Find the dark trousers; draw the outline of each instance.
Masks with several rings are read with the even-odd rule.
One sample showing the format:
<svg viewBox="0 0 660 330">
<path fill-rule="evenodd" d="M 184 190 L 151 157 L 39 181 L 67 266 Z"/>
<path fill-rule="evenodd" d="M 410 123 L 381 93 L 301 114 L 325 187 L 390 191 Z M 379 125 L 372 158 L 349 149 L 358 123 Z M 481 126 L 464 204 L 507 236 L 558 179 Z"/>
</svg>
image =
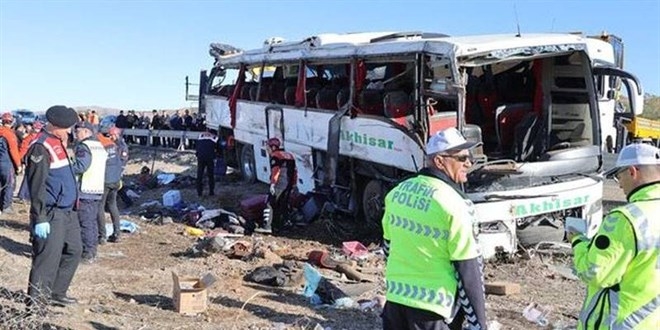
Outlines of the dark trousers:
<svg viewBox="0 0 660 330">
<path fill-rule="evenodd" d="M 210 195 L 214 195 L 215 180 L 214 169 L 214 159 L 206 160 L 202 160 L 198 158 L 197 170 L 196 185 L 198 195 L 201 196 L 203 192 L 203 182 L 204 172 L 206 172 L 209 187 L 209 191 Z"/>
<path fill-rule="evenodd" d="M 275 193 L 269 193 L 266 208 L 264 212 L 264 227 L 279 230 L 284 225 L 285 219 L 289 212 L 289 205 L 288 200 L 292 188 L 289 187 L 283 190 L 276 190 Z"/>
<path fill-rule="evenodd" d="M 445 322 L 443 317 L 435 313 L 428 311 L 411 307 L 388 301 L 385 305 L 382 313 L 383 325 L 383 330 L 448 330 L 450 329 L 449 325 Z"/>
<path fill-rule="evenodd" d="M 12 163 L 0 163 L 0 210 L 11 208 L 13 200 L 13 195 L 15 188 L 15 177 L 13 165 Z"/>
<path fill-rule="evenodd" d="M 47 218 L 50 223 L 50 234 L 44 239 L 31 236 L 32 250 L 32 266 L 29 277 L 28 293 L 34 302 L 44 302 L 44 298 L 54 295 L 65 296 L 80 260 L 82 251 L 81 234 L 77 215 L 75 211 L 63 211 L 55 209 L 47 214 Z"/>
<path fill-rule="evenodd" d="M 83 257 L 95 257 L 96 255 L 98 243 L 98 216 L 100 200 L 81 199 L 79 202 L 78 214 L 83 250 Z"/>
<path fill-rule="evenodd" d="M 152 146 L 157 147 L 155 146 L 160 146 L 161 142 L 161 137 L 154 136 L 153 138 L 152 136 Z"/>
<path fill-rule="evenodd" d="M 105 222 L 106 224 L 105 211 L 109 212 L 113 226 L 113 235 L 119 236 L 120 232 L 120 223 L 119 212 L 117 204 L 117 198 L 119 187 L 119 182 L 113 183 L 105 184 L 104 189 L 104 193 L 100 202 L 98 210 L 98 216 L 97 220 L 98 226 L 98 240 L 105 240 L 107 236 Z"/>
</svg>

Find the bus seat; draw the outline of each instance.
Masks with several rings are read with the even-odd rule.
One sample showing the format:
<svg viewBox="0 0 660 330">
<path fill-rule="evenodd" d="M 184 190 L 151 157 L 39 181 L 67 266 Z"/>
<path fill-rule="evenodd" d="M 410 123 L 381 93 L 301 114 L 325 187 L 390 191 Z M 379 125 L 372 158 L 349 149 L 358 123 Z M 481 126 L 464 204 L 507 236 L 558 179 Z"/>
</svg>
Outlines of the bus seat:
<svg viewBox="0 0 660 330">
<path fill-rule="evenodd" d="M 515 128 L 523 119 L 526 113 L 533 112 L 533 103 L 515 103 L 513 104 L 507 104 L 497 107 L 496 112 L 495 130 L 498 143 L 498 148 L 501 152 L 508 153 L 513 150 L 515 139 Z"/>
<path fill-rule="evenodd" d="M 362 114 L 374 115 L 383 116 L 383 107 L 384 109 L 383 101 L 382 90 L 372 89 L 365 89 L 360 93 L 359 102 L 359 107 Z"/>
<path fill-rule="evenodd" d="M 290 86 L 285 88 L 284 93 L 284 100 L 286 105 L 294 106 L 295 104 L 295 98 L 296 86 Z"/>
<path fill-rule="evenodd" d="M 338 91 L 336 99 L 337 107 L 339 109 L 345 105 L 349 100 L 350 96 L 350 89 L 348 88 L 343 88 Z"/>
<path fill-rule="evenodd" d="M 250 100 L 254 101 L 265 102 L 270 102 L 270 85 L 265 82 L 261 84 L 261 89 L 259 89 L 259 85 L 253 85 L 250 90 Z M 257 92 L 259 92 L 259 96 L 257 100 Z"/>
<path fill-rule="evenodd" d="M 251 99 L 250 95 L 251 89 L 253 86 L 252 84 L 246 83 L 242 86 L 242 87 L 240 95 L 240 99 L 249 100 Z"/>
<path fill-rule="evenodd" d="M 219 89 L 218 95 L 221 96 L 230 97 L 232 94 L 235 87 L 235 85 L 228 85 L 224 86 L 221 86 L 220 91 Z"/>
<path fill-rule="evenodd" d="M 408 94 L 402 91 L 393 91 L 385 94 L 385 97 L 383 98 L 384 108 L 384 113 L 385 117 L 390 118 L 395 118 L 404 117 L 411 114 L 413 108 L 411 100 Z"/>
<path fill-rule="evenodd" d="M 316 102 L 316 96 L 318 92 L 318 88 L 312 87 L 311 87 L 306 90 L 306 103 L 307 101 L 306 107 L 316 108 L 317 107 Z"/>
<path fill-rule="evenodd" d="M 334 88 L 330 87 L 324 87 L 317 93 L 316 98 L 316 107 L 322 109 L 337 110 L 337 98 L 338 90 Z"/>
<path fill-rule="evenodd" d="M 473 159 L 473 164 L 483 163 L 487 163 L 487 157 L 484 153 L 483 144 L 483 134 L 481 129 L 479 126 L 472 124 L 465 124 L 462 132 L 467 141 L 481 143 L 478 146 L 470 150 L 471 155 Z"/>
<path fill-rule="evenodd" d="M 280 80 L 279 81 L 275 81 L 271 84 L 270 89 L 270 99 L 273 103 L 280 104 L 286 104 L 285 101 L 284 92 L 286 88 L 286 81 Z"/>
<path fill-rule="evenodd" d="M 544 131 L 542 127 L 544 120 L 538 117 L 535 112 L 528 112 L 523 117 L 521 121 L 516 125 L 515 130 L 514 155 L 516 161 L 531 161 L 535 160 L 544 152 L 543 147 Z"/>
</svg>

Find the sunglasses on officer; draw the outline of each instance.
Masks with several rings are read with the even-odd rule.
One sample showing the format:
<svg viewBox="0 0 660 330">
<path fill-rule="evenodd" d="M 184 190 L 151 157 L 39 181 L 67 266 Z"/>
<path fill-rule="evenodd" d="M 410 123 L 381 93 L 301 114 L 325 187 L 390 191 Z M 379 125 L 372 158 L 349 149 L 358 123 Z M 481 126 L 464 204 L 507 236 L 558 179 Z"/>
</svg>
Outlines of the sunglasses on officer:
<svg viewBox="0 0 660 330">
<path fill-rule="evenodd" d="M 455 155 L 443 154 L 439 154 L 439 156 L 444 157 L 451 158 L 459 162 L 464 163 L 469 160 L 470 161 L 472 161 L 473 160 L 471 155 L 467 154 Z"/>
<path fill-rule="evenodd" d="M 627 167 L 623 167 L 618 170 L 612 175 L 612 179 L 617 183 L 619 183 L 620 179 L 619 176 L 623 173 L 627 171 L 628 169 Z"/>
</svg>

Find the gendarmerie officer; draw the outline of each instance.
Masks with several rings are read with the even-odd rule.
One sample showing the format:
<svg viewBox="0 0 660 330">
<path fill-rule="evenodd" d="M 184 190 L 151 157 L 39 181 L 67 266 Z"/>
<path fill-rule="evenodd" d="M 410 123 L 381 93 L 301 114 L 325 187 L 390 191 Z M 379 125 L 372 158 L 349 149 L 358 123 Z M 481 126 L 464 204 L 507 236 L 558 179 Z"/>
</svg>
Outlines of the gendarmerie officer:
<svg viewBox="0 0 660 330">
<path fill-rule="evenodd" d="M 82 246 L 78 218 L 75 210 L 78 196 L 76 180 L 66 150 L 69 129 L 79 120 L 74 110 L 65 106 L 58 105 L 49 108 L 46 113 L 48 123 L 45 130 L 35 140 L 26 155 L 26 174 L 24 184 L 29 192 L 31 204 L 30 209 L 30 219 L 32 251 L 32 266 L 29 277 L 28 295 L 32 298 L 29 302 L 39 304 L 48 302 L 61 305 L 75 303 L 75 299 L 67 296 L 67 291 L 79 263 L 82 251 Z"/>
</svg>

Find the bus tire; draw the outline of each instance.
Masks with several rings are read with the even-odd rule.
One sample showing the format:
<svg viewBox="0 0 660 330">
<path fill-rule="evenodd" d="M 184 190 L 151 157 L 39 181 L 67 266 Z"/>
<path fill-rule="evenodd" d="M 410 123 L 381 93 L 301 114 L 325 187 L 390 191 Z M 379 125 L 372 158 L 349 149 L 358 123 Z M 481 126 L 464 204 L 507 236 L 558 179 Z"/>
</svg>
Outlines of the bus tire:
<svg viewBox="0 0 660 330">
<path fill-rule="evenodd" d="M 361 203 L 361 215 L 366 224 L 380 229 L 384 208 L 384 200 L 386 192 L 384 185 L 380 180 L 372 179 L 366 179 L 366 185 L 363 187 L 360 201 Z"/>
<path fill-rule="evenodd" d="M 240 169 L 243 181 L 247 183 L 253 183 L 257 181 L 256 172 L 256 168 L 255 164 L 253 146 L 251 145 L 243 145 L 240 149 L 240 154 L 239 159 L 240 165 Z"/>
<path fill-rule="evenodd" d="M 542 221 L 516 230 L 516 233 L 518 241 L 523 247 L 533 247 L 541 242 L 562 242 L 564 238 L 564 226 L 562 221 L 556 220 L 551 222 L 543 219 Z"/>
</svg>

